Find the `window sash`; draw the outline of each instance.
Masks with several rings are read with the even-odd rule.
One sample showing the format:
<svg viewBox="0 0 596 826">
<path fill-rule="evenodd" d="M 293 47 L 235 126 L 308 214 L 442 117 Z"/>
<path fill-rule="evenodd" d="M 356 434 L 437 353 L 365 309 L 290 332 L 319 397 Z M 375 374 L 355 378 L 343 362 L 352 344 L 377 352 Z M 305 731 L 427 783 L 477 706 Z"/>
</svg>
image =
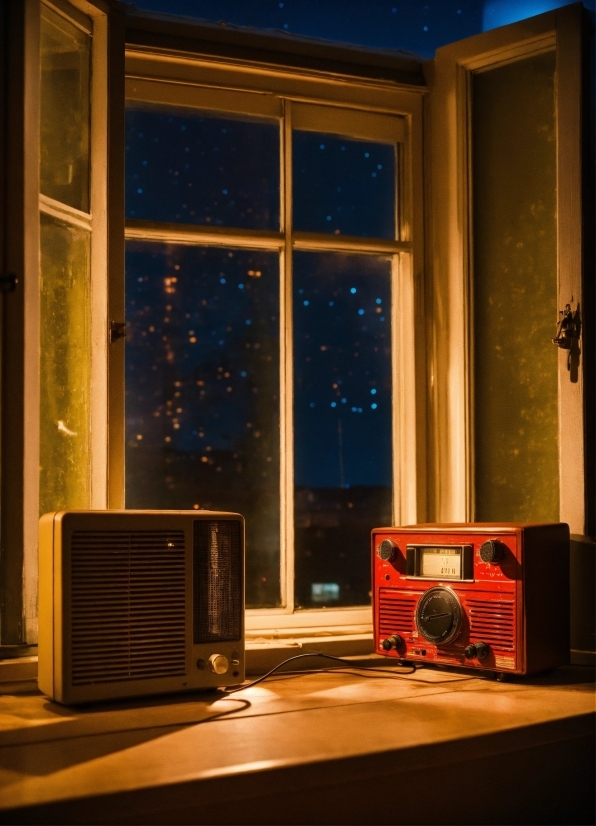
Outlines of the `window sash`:
<svg viewBox="0 0 596 826">
<path fill-rule="evenodd" d="M 470 159 L 471 155 L 470 94 L 472 74 L 553 50 L 556 58 L 555 93 L 557 188 L 558 309 L 562 309 L 573 298 L 573 303 L 582 301 L 582 197 L 582 125 L 581 110 L 582 78 L 582 8 L 569 6 L 445 46 L 437 51 L 434 86 L 429 102 L 431 117 L 436 126 L 429 138 L 428 158 L 433 174 L 429 189 L 433 212 L 431 238 L 434 273 L 434 292 L 429 353 L 430 370 L 435 377 L 430 408 L 434 467 L 428 468 L 435 502 L 435 518 L 442 521 L 468 521 L 474 518 L 474 451 L 471 306 L 472 248 Z M 588 535 L 590 515 L 586 502 L 585 406 L 582 363 L 577 381 L 572 383 L 567 366 L 567 351 L 560 351 L 558 368 L 559 392 L 559 518 L 570 525 L 572 535 Z"/>
<path fill-rule="evenodd" d="M 417 521 L 424 498 L 421 494 L 420 406 L 416 398 L 421 388 L 419 353 L 412 346 L 418 302 L 414 260 L 421 259 L 421 237 L 414 239 L 413 226 L 420 226 L 421 187 L 413 204 L 413 177 L 420 183 L 421 145 L 412 146 L 413 137 L 421 138 L 421 96 L 397 90 L 393 85 L 380 83 L 371 99 L 370 90 L 354 81 L 350 102 L 346 106 L 335 82 L 317 83 L 317 97 L 298 100 L 292 81 L 271 70 L 256 76 L 247 69 L 210 62 L 198 82 L 197 69 L 206 67 L 204 60 L 179 59 L 128 50 L 126 95 L 129 105 L 185 109 L 279 121 L 280 130 L 280 232 L 179 224 L 127 219 L 125 239 L 207 246 L 229 246 L 280 251 L 280 386 L 281 420 L 280 453 L 281 509 L 280 562 L 281 607 L 247 610 L 247 631 L 280 630 L 298 634 L 324 627 L 343 633 L 371 628 L 371 606 L 294 610 L 294 497 L 292 381 L 292 252 L 304 250 L 392 256 L 391 292 L 392 300 L 393 462 L 394 524 Z M 294 232 L 292 228 L 292 129 L 338 134 L 346 137 L 398 145 L 396 172 L 396 236 L 399 240 L 352 237 L 322 233 Z M 245 89 L 253 82 L 253 91 Z"/>
</svg>

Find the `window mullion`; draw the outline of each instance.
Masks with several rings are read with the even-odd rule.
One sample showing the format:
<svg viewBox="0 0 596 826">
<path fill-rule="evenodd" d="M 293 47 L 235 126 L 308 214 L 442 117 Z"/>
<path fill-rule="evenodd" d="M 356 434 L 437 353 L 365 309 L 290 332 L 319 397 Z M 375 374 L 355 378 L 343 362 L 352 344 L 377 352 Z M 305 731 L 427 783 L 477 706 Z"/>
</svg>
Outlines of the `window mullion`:
<svg viewBox="0 0 596 826">
<path fill-rule="evenodd" d="M 285 240 L 281 255 L 280 266 L 281 287 L 280 328 L 280 412 L 281 416 L 280 439 L 280 479 L 281 525 L 280 548 L 281 552 L 280 569 L 281 603 L 289 613 L 294 612 L 294 514 L 293 491 L 294 462 L 293 433 L 293 374 L 292 275 L 292 135 L 291 102 L 285 99 L 282 126 L 280 162 L 281 166 L 281 227 Z"/>
</svg>

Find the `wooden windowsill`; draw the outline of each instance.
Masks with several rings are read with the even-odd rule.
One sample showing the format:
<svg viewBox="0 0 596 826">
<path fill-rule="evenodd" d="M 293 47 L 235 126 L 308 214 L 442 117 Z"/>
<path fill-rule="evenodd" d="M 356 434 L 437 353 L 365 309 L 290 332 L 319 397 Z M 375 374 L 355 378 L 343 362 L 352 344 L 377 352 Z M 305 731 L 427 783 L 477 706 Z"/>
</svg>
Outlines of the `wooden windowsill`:
<svg viewBox="0 0 596 826">
<path fill-rule="evenodd" d="M 548 675 L 500 683 L 482 676 L 424 668 L 411 675 L 317 673 L 278 677 L 234 695 L 183 695 L 70 709 L 49 702 L 31 682 L 28 691 L 0 696 L 0 822 L 57 823 L 415 823 L 590 822 L 593 794 L 594 683 L 592 669 L 568 666 Z"/>
</svg>

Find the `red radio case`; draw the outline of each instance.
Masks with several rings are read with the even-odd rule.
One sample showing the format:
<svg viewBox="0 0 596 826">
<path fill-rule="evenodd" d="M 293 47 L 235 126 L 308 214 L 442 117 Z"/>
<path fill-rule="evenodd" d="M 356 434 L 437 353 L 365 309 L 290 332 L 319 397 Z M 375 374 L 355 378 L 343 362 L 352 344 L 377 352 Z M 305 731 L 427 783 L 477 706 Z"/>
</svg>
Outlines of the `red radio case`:
<svg viewBox="0 0 596 826">
<path fill-rule="evenodd" d="M 434 524 L 374 529 L 372 533 L 372 564 L 374 635 L 375 650 L 392 658 L 522 675 L 540 672 L 569 662 L 570 609 L 569 604 L 569 528 L 567 524 L 485 523 Z"/>
</svg>

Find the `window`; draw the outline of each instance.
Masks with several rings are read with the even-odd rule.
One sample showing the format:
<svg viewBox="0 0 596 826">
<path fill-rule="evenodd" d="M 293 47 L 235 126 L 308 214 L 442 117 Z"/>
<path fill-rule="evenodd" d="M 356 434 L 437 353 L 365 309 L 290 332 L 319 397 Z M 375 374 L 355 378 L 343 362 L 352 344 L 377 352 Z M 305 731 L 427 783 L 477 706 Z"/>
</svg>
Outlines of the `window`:
<svg viewBox="0 0 596 826">
<path fill-rule="evenodd" d="M 37 521 L 40 507 L 120 507 L 127 506 L 237 508 L 248 518 L 249 631 L 288 634 L 315 628 L 347 632 L 369 628 L 368 529 L 381 523 L 466 520 L 490 511 L 492 457 L 482 441 L 485 426 L 503 429 L 482 383 L 492 379 L 482 368 L 508 331 L 489 320 L 495 222 L 482 197 L 494 177 L 484 145 L 504 146 L 503 119 L 493 117 L 499 106 L 509 118 L 508 96 L 524 92 L 512 77 L 524 66 L 530 100 L 535 79 L 546 94 L 549 175 L 546 233 L 556 227 L 556 244 L 538 246 L 548 259 L 550 297 L 536 311 L 545 334 L 556 282 L 556 311 L 580 303 L 582 319 L 580 349 L 551 354 L 543 375 L 548 386 L 548 438 L 540 434 L 550 470 L 535 475 L 551 498 L 535 486 L 527 503 L 540 499 L 544 514 L 559 513 L 573 528 L 578 589 L 587 582 L 593 549 L 582 537 L 593 532 L 593 324 L 589 272 L 594 253 L 581 229 L 591 204 L 590 163 L 580 137 L 592 134 L 581 107 L 582 9 L 570 7 L 440 49 L 427 85 L 419 60 L 286 40 L 140 16 L 99 0 L 9 0 L 0 7 L 7 56 L 3 79 L 4 192 L 2 310 L 1 643 L 16 646 L 36 640 Z M 125 217 L 124 128 L 128 147 Z"/>
<path fill-rule="evenodd" d="M 403 339 L 412 331 L 412 278 L 414 206 L 412 200 L 413 159 L 422 149 L 411 145 L 420 110 L 413 98 L 379 87 L 374 107 L 354 82 L 349 103 L 337 100 L 338 88 L 330 82 L 300 88 L 271 69 L 259 81 L 235 67 L 208 67 L 212 79 L 207 84 L 196 63 L 160 60 L 130 48 L 127 66 L 126 313 L 126 507 L 238 509 L 246 518 L 248 625 L 319 625 L 322 621 L 344 627 L 370 622 L 370 529 L 396 520 L 400 505 L 400 439 L 409 426 L 415 443 L 415 421 L 398 420 L 396 387 L 412 369 L 412 354 L 402 350 Z M 261 87 L 251 93 L 231 90 L 251 82 Z M 412 465 L 408 483 L 417 476 Z"/>
</svg>

